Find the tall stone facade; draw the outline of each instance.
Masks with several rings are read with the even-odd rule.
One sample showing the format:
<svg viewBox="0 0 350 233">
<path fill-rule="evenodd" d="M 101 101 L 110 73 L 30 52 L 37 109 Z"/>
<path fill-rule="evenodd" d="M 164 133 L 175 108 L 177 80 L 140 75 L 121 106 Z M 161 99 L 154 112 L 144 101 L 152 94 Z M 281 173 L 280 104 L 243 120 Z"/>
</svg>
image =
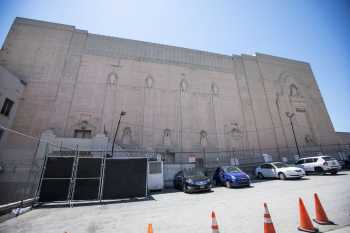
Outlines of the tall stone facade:
<svg viewBox="0 0 350 233">
<path fill-rule="evenodd" d="M 25 83 L 21 82 L 18 78 L 1 66 L 0 67 L 0 151 L 2 146 L 7 140 L 7 133 L 5 128 L 11 128 L 14 119 L 16 114 L 17 102 L 22 95 L 23 90 L 25 86 Z"/>
<path fill-rule="evenodd" d="M 279 148 L 294 147 L 295 144 L 287 112 L 294 113 L 293 121 L 298 143 L 304 145 L 334 144 L 339 143 L 311 69 L 308 63 L 263 54 L 249 55 L 224 55 L 164 45 L 92 34 L 71 26 L 20 18 L 16 18 L 0 52 L 0 64 L 22 79 L 27 85 L 20 100 L 13 128 L 29 135 L 38 136 L 45 130 L 50 129 L 59 137 L 73 137 L 78 135 L 80 130 L 91 132 L 91 136 L 105 133 L 111 141 L 122 109 L 126 113 L 121 124 L 117 139 L 119 144 L 136 148 L 155 150 L 182 151 L 197 151 L 204 148 L 209 151 L 222 151 L 248 149 L 263 150 L 269 148 Z M 13 135 L 8 140 L 8 145 L 18 145 L 27 143 L 22 138 Z"/>
</svg>

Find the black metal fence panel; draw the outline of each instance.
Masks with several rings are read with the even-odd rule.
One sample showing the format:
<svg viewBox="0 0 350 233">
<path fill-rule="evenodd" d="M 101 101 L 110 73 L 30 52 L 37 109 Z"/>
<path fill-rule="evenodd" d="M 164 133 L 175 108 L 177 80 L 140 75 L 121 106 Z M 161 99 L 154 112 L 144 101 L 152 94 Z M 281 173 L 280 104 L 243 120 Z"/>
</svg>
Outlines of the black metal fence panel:
<svg viewBox="0 0 350 233">
<path fill-rule="evenodd" d="M 96 178 L 100 177 L 101 170 L 101 166 L 102 158 L 79 158 L 77 174 L 77 178 Z"/>
<path fill-rule="evenodd" d="M 99 186 L 99 179 L 80 179 L 76 181 L 74 195 L 74 200 L 98 200 Z"/>
<path fill-rule="evenodd" d="M 100 181 L 101 172 L 102 168 L 101 166 L 103 158 L 82 157 L 78 159 L 77 171 L 76 176 L 75 182 L 74 195 L 72 199 L 77 200 L 98 200 L 99 197 Z"/>
<path fill-rule="evenodd" d="M 42 181 L 39 201 L 42 202 L 67 201 L 68 197 L 69 190 L 70 184 L 70 179 L 45 179 Z"/>
<path fill-rule="evenodd" d="M 129 158 L 121 159 L 111 158 L 81 157 L 77 154 L 76 156 L 51 156 L 47 157 L 46 163 L 44 167 L 44 174 L 40 188 L 40 202 L 54 202 L 78 200 L 82 200 L 86 201 L 104 199 L 118 199 L 138 197 L 145 197 L 147 193 L 147 158 Z"/>
<path fill-rule="evenodd" d="M 43 179 L 41 185 L 40 196 L 39 201 L 43 202 L 64 201 L 68 199 L 69 190 L 71 182 L 72 171 L 73 169 L 74 157 L 48 157 L 46 161 Z"/>
<path fill-rule="evenodd" d="M 147 192 L 147 158 L 133 158 L 131 159 L 108 159 L 106 160 L 103 190 L 103 199 L 118 199 L 134 197 L 145 197 Z"/>
<path fill-rule="evenodd" d="M 48 157 L 45 170 L 44 178 L 70 178 L 72 174 L 73 165 L 74 159 L 74 157 Z"/>
</svg>

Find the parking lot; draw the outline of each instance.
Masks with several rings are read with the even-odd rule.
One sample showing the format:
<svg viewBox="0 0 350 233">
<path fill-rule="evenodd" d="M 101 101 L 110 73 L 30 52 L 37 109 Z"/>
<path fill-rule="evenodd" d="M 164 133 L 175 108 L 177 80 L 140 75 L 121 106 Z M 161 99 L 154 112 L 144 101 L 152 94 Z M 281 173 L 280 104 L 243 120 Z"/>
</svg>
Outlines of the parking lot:
<svg viewBox="0 0 350 233">
<path fill-rule="evenodd" d="M 263 232 L 263 203 L 267 202 L 277 232 L 298 232 L 298 212 L 297 199 L 301 196 L 312 219 L 314 215 L 313 194 L 317 192 L 329 218 L 338 225 L 324 226 L 319 226 L 320 232 L 325 232 L 350 226 L 350 171 L 342 171 L 338 175 L 308 176 L 301 180 L 270 180 L 254 181 L 251 188 L 228 189 L 224 187 L 214 188 L 212 192 L 207 193 L 189 194 L 171 190 L 167 192 L 152 194 L 151 200 L 103 205 L 85 206 L 70 208 L 48 208 L 36 209 L 20 216 L 4 222 L 0 224 L 0 232 L 5 233 L 15 232 L 20 233 L 55 233 L 59 232 L 76 233 L 112 232 L 135 233 L 147 232 L 147 224 L 152 222 L 154 232 L 179 233 L 198 233 L 211 232 L 211 224 L 210 213 L 213 209 L 216 213 L 220 232 L 239 232 L 244 233 Z"/>
</svg>

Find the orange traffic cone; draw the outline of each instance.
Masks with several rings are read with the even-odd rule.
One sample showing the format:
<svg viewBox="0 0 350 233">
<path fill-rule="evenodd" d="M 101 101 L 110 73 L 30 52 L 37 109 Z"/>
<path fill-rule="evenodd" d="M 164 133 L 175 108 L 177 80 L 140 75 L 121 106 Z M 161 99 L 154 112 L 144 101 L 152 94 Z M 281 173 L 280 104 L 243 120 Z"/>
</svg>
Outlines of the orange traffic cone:
<svg viewBox="0 0 350 233">
<path fill-rule="evenodd" d="M 153 233 L 153 231 L 152 224 L 148 224 L 148 233 Z"/>
<path fill-rule="evenodd" d="M 316 219 L 314 219 L 315 222 L 322 225 L 334 225 L 334 223 L 333 222 L 329 220 L 323 207 L 321 203 L 317 194 L 315 192 L 314 197 L 315 209 L 316 215 Z"/>
<path fill-rule="evenodd" d="M 212 227 L 212 233 L 219 233 L 219 229 L 218 224 L 216 218 L 215 212 L 213 210 L 211 216 L 212 220 L 212 224 L 211 229 Z"/>
<path fill-rule="evenodd" d="M 318 229 L 314 227 L 309 216 L 305 207 L 302 199 L 300 197 L 299 200 L 299 213 L 300 225 L 298 226 L 298 230 L 302 231 L 309 232 L 313 233 L 318 232 Z"/>
<path fill-rule="evenodd" d="M 269 211 L 266 203 L 264 203 L 265 212 L 264 215 L 264 233 L 276 233 Z"/>
</svg>

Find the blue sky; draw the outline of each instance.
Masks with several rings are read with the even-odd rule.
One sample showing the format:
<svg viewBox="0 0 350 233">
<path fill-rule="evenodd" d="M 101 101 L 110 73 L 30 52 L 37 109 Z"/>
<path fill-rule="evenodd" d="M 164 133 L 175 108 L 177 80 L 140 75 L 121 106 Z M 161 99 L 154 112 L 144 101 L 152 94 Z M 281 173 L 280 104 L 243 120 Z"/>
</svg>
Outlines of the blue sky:
<svg viewBox="0 0 350 233">
<path fill-rule="evenodd" d="M 310 62 L 334 126 L 337 131 L 350 131 L 350 30 L 350 1 L 344 0 L 267 0 L 263 1 L 235 0 L 180 0 L 176 1 L 170 0 L 147 1 L 137 0 L 96 0 L 92 1 L 86 0 L 0 0 L 0 43 L 2 44 L 7 33 L 13 21 L 16 16 L 25 17 L 72 25 L 93 33 L 108 35 L 178 46 L 226 54 L 252 54 L 258 52 Z"/>
</svg>

